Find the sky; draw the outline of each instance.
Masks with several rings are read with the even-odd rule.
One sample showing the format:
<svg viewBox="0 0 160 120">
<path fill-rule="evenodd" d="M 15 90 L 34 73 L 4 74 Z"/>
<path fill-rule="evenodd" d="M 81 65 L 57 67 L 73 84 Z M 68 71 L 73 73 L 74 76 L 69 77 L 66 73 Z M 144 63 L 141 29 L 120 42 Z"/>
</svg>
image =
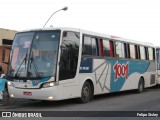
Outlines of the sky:
<svg viewBox="0 0 160 120">
<path fill-rule="evenodd" d="M 117 36 L 138 41 L 143 42 L 152 43 L 157 46 L 160 46 L 160 0 L 0 0 L 0 28 L 4 28 L 8 29 L 17 30 L 17 31 L 29 29 L 42 28 L 45 23 L 52 13 L 66 6 L 68 7 L 68 11 L 61 11 L 53 15 L 53 16 L 50 20 L 46 26 L 47 27 L 53 26 L 54 27 L 67 27 L 78 28 L 100 33 L 105 34 Z"/>
</svg>

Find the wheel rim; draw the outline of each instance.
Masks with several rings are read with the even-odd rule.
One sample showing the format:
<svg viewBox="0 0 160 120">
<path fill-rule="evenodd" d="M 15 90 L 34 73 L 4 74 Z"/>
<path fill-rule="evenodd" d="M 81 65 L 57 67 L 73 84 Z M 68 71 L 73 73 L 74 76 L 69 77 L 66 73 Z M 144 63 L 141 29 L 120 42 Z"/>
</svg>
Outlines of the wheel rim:
<svg viewBox="0 0 160 120">
<path fill-rule="evenodd" d="M 82 94 L 84 98 L 88 98 L 89 97 L 89 93 L 90 91 L 88 87 L 86 85 L 83 89 Z"/>
</svg>

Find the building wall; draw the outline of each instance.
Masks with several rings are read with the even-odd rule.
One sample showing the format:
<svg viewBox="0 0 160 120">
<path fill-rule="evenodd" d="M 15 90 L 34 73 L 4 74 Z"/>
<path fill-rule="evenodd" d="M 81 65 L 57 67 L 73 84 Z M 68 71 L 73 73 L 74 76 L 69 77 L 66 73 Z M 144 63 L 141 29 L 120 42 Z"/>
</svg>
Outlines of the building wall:
<svg viewBox="0 0 160 120">
<path fill-rule="evenodd" d="M 4 29 L 0 28 L 0 45 L 2 45 L 2 40 L 4 39 L 13 40 L 14 37 L 16 32 L 18 32 L 14 30 Z"/>
<path fill-rule="evenodd" d="M 9 48 L 11 47 L 11 45 L 5 44 L 3 44 L 4 39 L 7 40 L 11 41 L 10 40 L 12 41 L 13 40 L 15 35 L 17 31 L 13 30 L 6 29 L 0 28 L 0 63 L 2 66 L 4 73 L 8 72 L 7 71 L 7 65 L 2 62 L 2 53 L 3 51 L 6 47 Z M 8 48 L 6 51 L 5 58 L 7 59 L 9 56 L 10 51 Z"/>
</svg>

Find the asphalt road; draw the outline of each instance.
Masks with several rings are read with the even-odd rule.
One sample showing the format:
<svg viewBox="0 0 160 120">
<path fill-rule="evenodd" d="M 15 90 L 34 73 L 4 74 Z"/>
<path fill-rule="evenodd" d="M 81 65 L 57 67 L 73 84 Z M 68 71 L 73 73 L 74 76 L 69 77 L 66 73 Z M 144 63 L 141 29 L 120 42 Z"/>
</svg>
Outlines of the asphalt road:
<svg viewBox="0 0 160 120">
<path fill-rule="evenodd" d="M 141 92 L 140 94 L 135 91 L 129 91 L 117 93 L 108 94 L 95 96 L 93 100 L 91 102 L 84 104 L 79 104 L 75 99 L 67 100 L 52 102 L 44 103 L 40 101 L 34 101 L 22 99 L 13 99 L 11 100 L 11 104 L 7 106 L 3 106 L 0 102 L 0 111 L 74 111 L 73 114 L 74 117 L 75 111 L 119 111 L 117 112 L 124 111 L 160 111 L 160 86 L 155 86 L 157 87 L 154 87 L 146 89 L 145 90 L 142 94 Z M 97 119 L 99 120 L 100 118 L 95 117 L 91 119 Z M 69 118 L 67 117 L 69 120 L 74 119 L 73 117 Z M 152 120 L 149 118 L 145 118 L 145 120 L 148 119 Z M 57 120 L 61 118 L 57 117 Z M 94 114 L 94 112 L 89 114 Z M 79 120 L 83 119 L 81 118 L 79 118 Z M 137 118 L 137 120 L 141 119 L 139 118 Z M 117 119 L 119 118 L 115 118 L 113 119 Z M 62 114 L 64 113 L 62 112 L 61 112 Z M 101 119 L 103 119 L 102 116 Z M 126 116 L 125 119 L 127 119 Z M 160 118 L 160 113 L 159 116 Z"/>
</svg>

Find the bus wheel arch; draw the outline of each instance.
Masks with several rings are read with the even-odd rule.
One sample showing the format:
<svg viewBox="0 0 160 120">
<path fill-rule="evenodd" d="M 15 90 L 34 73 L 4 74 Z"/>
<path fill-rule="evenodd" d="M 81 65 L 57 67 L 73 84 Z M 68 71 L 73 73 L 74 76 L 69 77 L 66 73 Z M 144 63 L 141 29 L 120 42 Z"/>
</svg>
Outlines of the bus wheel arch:
<svg viewBox="0 0 160 120">
<path fill-rule="evenodd" d="M 86 79 L 88 80 L 85 80 L 82 86 L 81 93 L 81 97 L 77 100 L 81 103 L 86 103 L 92 100 L 94 95 L 94 85 L 91 79 Z"/>
<path fill-rule="evenodd" d="M 144 78 L 145 77 L 141 76 L 138 83 L 138 90 L 137 88 L 138 93 L 142 93 L 144 91 L 145 81 L 144 83 Z"/>
</svg>

